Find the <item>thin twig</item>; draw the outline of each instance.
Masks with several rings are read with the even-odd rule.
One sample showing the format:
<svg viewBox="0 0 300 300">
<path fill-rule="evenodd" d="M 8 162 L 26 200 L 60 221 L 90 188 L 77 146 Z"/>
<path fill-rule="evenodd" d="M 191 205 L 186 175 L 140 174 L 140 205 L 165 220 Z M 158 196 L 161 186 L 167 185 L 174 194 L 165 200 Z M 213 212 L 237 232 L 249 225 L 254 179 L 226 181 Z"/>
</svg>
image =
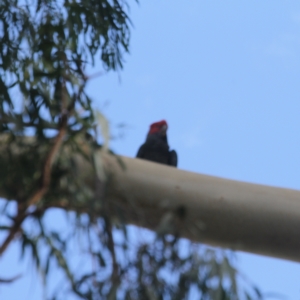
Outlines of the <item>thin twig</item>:
<svg viewBox="0 0 300 300">
<path fill-rule="evenodd" d="M 0 247 L 0 256 L 2 255 L 9 245 L 12 240 L 14 239 L 15 235 L 19 232 L 21 224 L 25 220 L 26 216 L 25 212 L 24 211 L 19 209 L 18 212 L 17 216 L 15 217 L 15 221 L 13 226 L 11 228 L 9 233 L 4 241 Z"/>
<path fill-rule="evenodd" d="M 113 282 L 116 282 L 119 278 L 119 270 L 116 258 L 113 236 L 112 231 L 112 226 L 109 217 L 104 217 L 104 218 L 106 225 L 106 230 L 108 237 L 108 242 L 107 246 L 111 253 L 112 257 L 112 268 L 113 266 L 112 274 L 112 278 Z"/>
<path fill-rule="evenodd" d="M 53 147 L 52 148 L 48 155 L 44 166 L 43 175 L 42 185 L 40 189 L 37 191 L 35 193 L 27 202 L 28 206 L 34 205 L 45 195 L 49 188 L 51 180 L 51 176 L 52 166 L 56 156 L 60 148 L 67 130 L 67 118 L 66 116 L 62 118 L 63 125 L 62 123 L 62 125 L 57 136 L 56 136 Z"/>
</svg>

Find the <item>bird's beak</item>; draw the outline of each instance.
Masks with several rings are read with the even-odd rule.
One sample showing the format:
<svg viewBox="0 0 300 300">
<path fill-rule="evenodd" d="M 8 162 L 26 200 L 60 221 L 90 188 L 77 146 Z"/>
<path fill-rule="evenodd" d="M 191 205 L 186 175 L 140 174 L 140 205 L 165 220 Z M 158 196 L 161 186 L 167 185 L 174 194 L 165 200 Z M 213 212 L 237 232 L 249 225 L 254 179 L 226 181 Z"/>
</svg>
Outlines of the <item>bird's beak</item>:
<svg viewBox="0 0 300 300">
<path fill-rule="evenodd" d="M 163 125 L 161 129 L 161 131 L 162 135 L 166 135 L 166 130 L 167 132 L 168 126 L 167 125 Z"/>
</svg>

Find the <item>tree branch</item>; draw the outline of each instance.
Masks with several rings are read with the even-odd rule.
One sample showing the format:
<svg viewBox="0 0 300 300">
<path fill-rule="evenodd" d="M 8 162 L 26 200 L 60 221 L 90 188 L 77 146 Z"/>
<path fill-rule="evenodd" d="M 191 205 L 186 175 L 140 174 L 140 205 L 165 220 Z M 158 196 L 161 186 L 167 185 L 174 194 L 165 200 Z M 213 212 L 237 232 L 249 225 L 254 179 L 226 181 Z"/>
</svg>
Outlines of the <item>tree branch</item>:
<svg viewBox="0 0 300 300">
<path fill-rule="evenodd" d="M 25 219 L 27 216 L 23 210 L 18 209 L 18 212 L 15 218 L 14 224 L 11 228 L 6 238 L 0 247 L 0 256 L 4 253 L 7 248 L 12 240 L 14 239 L 15 235 L 19 232 L 21 224 Z"/>
<path fill-rule="evenodd" d="M 67 115 L 63 115 L 62 120 L 62 124 L 58 134 L 55 139 L 54 144 L 46 159 L 45 166 L 44 164 L 43 176 L 42 185 L 40 189 L 34 193 L 34 195 L 28 200 L 27 204 L 29 208 L 29 206 L 37 204 L 40 200 L 46 193 L 48 191 L 51 180 L 51 176 L 52 166 L 56 156 L 60 148 L 67 130 Z"/>
</svg>

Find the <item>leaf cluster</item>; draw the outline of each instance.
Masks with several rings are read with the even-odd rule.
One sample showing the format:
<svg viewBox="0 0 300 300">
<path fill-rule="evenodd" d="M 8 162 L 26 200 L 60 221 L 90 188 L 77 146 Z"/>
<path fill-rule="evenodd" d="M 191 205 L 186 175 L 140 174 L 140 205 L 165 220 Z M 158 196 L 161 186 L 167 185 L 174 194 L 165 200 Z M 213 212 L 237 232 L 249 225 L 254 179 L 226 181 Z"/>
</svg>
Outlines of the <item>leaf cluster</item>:
<svg viewBox="0 0 300 300">
<path fill-rule="evenodd" d="M 265 299 L 258 288 L 244 279 L 236 267 L 234 253 L 230 251 L 219 250 L 196 244 L 186 240 L 179 239 L 171 235 L 160 235 L 150 234 L 151 238 L 146 242 L 140 243 L 139 239 L 131 235 L 134 229 L 120 224 L 113 229 L 114 250 L 110 249 L 109 244 L 110 236 L 108 228 L 109 224 L 105 218 L 98 218 L 94 220 L 87 214 L 79 214 L 69 213 L 65 230 L 60 232 L 51 229 L 44 215 L 33 214 L 28 221 L 33 222 L 35 226 L 31 226 L 31 230 L 23 231 L 20 237 L 22 257 L 26 252 L 30 254 L 36 267 L 43 276 L 46 286 L 53 272 L 66 280 L 57 282 L 57 287 L 48 296 L 50 300 L 68 299 L 71 291 L 73 295 L 70 299 L 83 299 L 87 300 L 108 299 L 132 300 L 193 299 L 210 300 Z M 116 259 L 116 268 L 117 276 L 114 276 L 114 259 Z"/>
<path fill-rule="evenodd" d="M 16 134 L 24 134 L 25 130 L 29 128 L 40 138 L 45 137 L 45 129 L 58 129 L 63 115 L 67 114 L 69 121 L 68 126 L 70 131 L 74 133 L 81 129 L 87 130 L 94 121 L 91 106 L 91 100 L 86 93 L 85 87 L 89 77 L 85 72 L 86 66 L 94 65 L 97 55 L 102 63 L 105 70 L 120 70 L 123 65 L 124 53 L 129 52 L 130 20 L 126 12 L 127 5 L 124 1 L 94 0 L 84 0 L 80 1 L 70 0 L 59 1 L 53 0 L 35 0 L 31 1 L 19 0 L 3 0 L 0 4 L 0 132 L 10 132 Z"/>
</svg>

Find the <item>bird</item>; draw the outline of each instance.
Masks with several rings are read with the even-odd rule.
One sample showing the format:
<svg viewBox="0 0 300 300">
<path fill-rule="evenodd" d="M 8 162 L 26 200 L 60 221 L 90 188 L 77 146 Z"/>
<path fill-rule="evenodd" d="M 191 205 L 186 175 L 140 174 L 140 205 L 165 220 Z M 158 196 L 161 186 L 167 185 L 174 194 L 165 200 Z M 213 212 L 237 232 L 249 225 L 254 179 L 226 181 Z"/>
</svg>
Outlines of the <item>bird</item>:
<svg viewBox="0 0 300 300">
<path fill-rule="evenodd" d="M 175 150 L 169 150 L 169 147 L 167 139 L 167 134 L 166 134 L 168 127 L 166 120 L 162 120 L 151 124 L 149 131 L 147 135 L 145 143 L 141 145 L 137 153 L 136 157 L 139 158 L 171 166 L 177 167 L 178 162 L 178 158 L 177 154 Z"/>
</svg>

